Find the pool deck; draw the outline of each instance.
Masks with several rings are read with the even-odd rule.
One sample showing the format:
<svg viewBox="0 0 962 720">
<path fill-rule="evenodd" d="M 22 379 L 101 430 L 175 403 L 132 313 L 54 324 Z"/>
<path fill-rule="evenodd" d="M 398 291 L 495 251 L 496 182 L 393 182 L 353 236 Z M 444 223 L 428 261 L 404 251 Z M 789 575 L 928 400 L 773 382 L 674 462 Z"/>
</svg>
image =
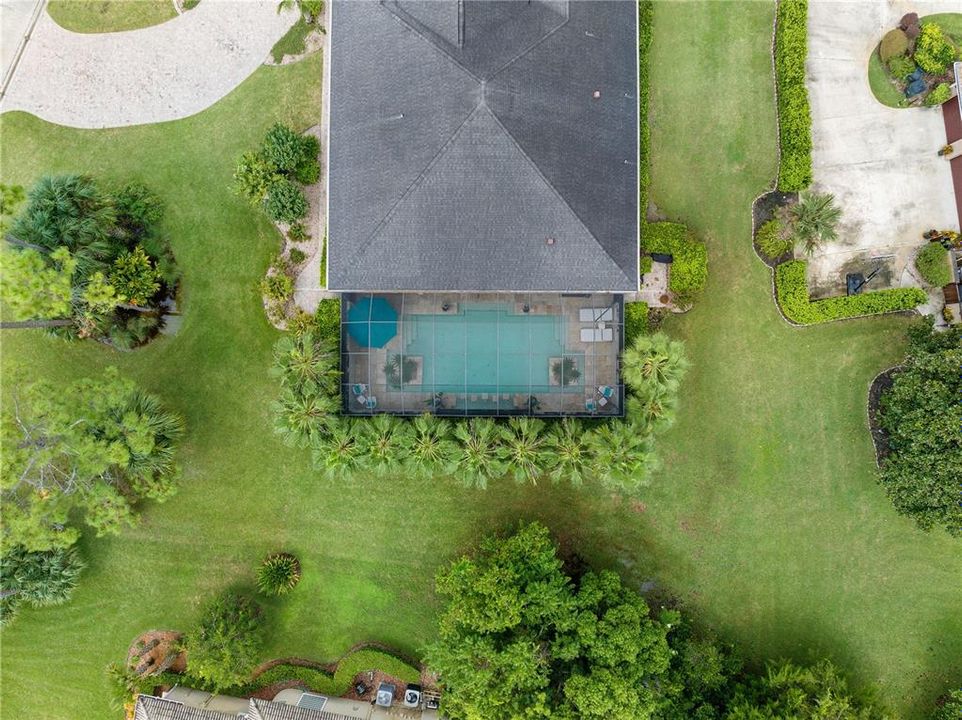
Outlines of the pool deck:
<svg viewBox="0 0 962 720">
<path fill-rule="evenodd" d="M 407 293 L 403 294 L 377 294 L 388 300 L 398 312 L 399 324 L 403 325 L 405 315 L 459 315 L 463 308 L 489 304 L 508 308 L 509 315 L 554 315 L 564 318 L 563 350 L 565 355 L 583 356 L 582 377 L 577 389 L 563 388 L 553 383 L 520 393 L 514 388 L 467 387 L 464 392 L 445 392 L 435 413 L 449 415 L 581 415 L 612 416 L 621 414 L 618 361 L 622 346 L 622 304 L 620 296 L 603 294 L 579 295 L 506 293 L 502 294 Z M 382 348 L 364 348 L 345 332 L 345 409 L 352 414 L 383 412 L 399 414 L 417 414 L 433 408 L 435 395 L 434 388 L 420 385 L 421 377 L 415 377 L 401 389 L 389 387 L 384 369 L 390 355 L 404 354 L 406 342 L 400 331 Z M 607 341 L 584 341 L 581 330 L 597 328 L 597 324 L 580 320 L 581 309 L 612 307 L 613 319 L 603 324 L 612 331 L 612 339 Z M 367 387 L 365 397 L 376 397 L 376 408 L 367 408 L 357 401 L 352 389 L 358 383 Z M 614 397 L 600 406 L 599 385 L 615 388 Z M 527 406 L 529 393 L 538 399 L 537 407 L 530 414 Z M 596 404 L 595 412 L 586 411 L 586 403 L 590 400 Z"/>
</svg>

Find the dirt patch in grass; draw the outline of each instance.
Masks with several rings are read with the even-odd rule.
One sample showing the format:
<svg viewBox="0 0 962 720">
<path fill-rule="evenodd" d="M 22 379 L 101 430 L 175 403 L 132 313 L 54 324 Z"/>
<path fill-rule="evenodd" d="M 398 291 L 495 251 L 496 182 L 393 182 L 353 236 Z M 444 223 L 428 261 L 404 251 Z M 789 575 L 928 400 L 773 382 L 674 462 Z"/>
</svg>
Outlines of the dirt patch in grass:
<svg viewBox="0 0 962 720">
<path fill-rule="evenodd" d="M 793 259 L 793 252 L 789 251 L 776 258 L 769 258 L 759 247 L 756 240 L 759 229 L 766 223 L 774 219 L 779 208 L 794 204 L 798 199 L 798 193 L 784 193 L 777 191 L 772 191 L 757 198 L 752 205 L 753 221 L 753 245 L 757 256 L 770 267 L 774 267 L 783 262 Z"/>
<path fill-rule="evenodd" d="M 177 673 L 183 673 L 187 668 L 186 653 L 179 651 L 178 647 L 183 636 L 180 632 L 174 631 L 152 630 L 142 634 L 135 639 L 128 650 L 127 659 L 127 665 L 145 675 L 166 671 Z"/>
<path fill-rule="evenodd" d="M 876 458 L 876 463 L 880 465 L 890 451 L 887 434 L 880 425 L 879 420 L 880 403 L 882 395 L 893 386 L 895 376 L 899 370 L 898 365 L 878 374 L 870 385 L 868 399 L 868 417 Z"/>
</svg>

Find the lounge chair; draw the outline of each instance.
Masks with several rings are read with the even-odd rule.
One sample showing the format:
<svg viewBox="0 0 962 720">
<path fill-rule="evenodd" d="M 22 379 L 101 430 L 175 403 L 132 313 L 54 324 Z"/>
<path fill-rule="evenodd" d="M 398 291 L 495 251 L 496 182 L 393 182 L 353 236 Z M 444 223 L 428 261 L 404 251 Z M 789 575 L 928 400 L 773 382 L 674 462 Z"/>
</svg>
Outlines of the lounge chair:
<svg viewBox="0 0 962 720">
<path fill-rule="evenodd" d="M 377 405 L 377 401 L 376 397 L 368 397 L 365 403 L 365 407 L 370 410 L 376 409 Z"/>
<path fill-rule="evenodd" d="M 362 383 L 357 383 L 352 386 L 352 391 L 355 396 L 360 396 L 364 394 L 367 390 L 367 385 Z"/>
<path fill-rule="evenodd" d="M 596 408 L 596 404 L 594 400 L 589 398 L 585 402 L 585 407 L 586 411 L 591 412 L 595 412 Z"/>
<path fill-rule="evenodd" d="M 613 397 L 614 393 L 614 388 L 608 385 L 603 385 L 598 387 L 598 393 L 605 399 L 609 399 Z"/>
</svg>

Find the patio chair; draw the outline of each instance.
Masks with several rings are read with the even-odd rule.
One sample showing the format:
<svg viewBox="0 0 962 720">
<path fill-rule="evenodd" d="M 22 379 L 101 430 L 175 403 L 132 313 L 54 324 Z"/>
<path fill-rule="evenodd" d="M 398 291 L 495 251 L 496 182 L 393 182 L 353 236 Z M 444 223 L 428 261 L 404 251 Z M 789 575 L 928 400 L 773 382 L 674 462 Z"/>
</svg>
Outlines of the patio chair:
<svg viewBox="0 0 962 720">
<path fill-rule="evenodd" d="M 365 407 L 370 410 L 376 409 L 377 405 L 377 401 L 376 397 L 368 397 L 365 403 Z"/>
<path fill-rule="evenodd" d="M 367 385 L 361 383 L 357 383 L 352 386 L 352 391 L 355 396 L 360 396 L 364 394 L 367 389 Z"/>
<path fill-rule="evenodd" d="M 598 392 L 603 399 L 609 399 L 613 397 L 614 393 L 614 388 L 608 385 L 603 385 L 598 387 Z"/>
<path fill-rule="evenodd" d="M 596 412 L 596 404 L 594 400 L 589 398 L 585 402 L 585 407 L 586 411 L 591 412 Z"/>
</svg>

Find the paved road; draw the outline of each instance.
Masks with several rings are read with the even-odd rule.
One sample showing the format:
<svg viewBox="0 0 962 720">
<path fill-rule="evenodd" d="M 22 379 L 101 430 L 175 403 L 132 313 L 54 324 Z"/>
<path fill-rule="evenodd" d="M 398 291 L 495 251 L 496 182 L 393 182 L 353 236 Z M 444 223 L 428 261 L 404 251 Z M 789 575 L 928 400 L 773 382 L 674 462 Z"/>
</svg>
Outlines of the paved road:
<svg viewBox="0 0 962 720">
<path fill-rule="evenodd" d="M 162 24 L 139 30 L 101 34 L 76 34 L 59 27 L 46 13 L 41 14 L 0 105 L 0 111 L 24 110 L 54 123 L 81 128 L 116 127 L 173 120 L 194 114 L 219 101 L 259 67 L 275 43 L 297 19 L 296 10 L 277 15 L 277 0 L 204 0 L 195 9 Z M 1 0 L 5 5 L 25 0 Z"/>
<path fill-rule="evenodd" d="M 957 220 L 949 162 L 936 156 L 946 140 L 940 108 L 894 109 L 877 103 L 867 81 L 867 63 L 882 34 L 896 25 L 902 15 L 913 10 L 921 15 L 960 11 L 959 0 L 851 0 L 839 1 L 815 0 L 809 4 L 809 50 L 807 70 L 813 118 L 814 188 L 835 194 L 843 211 L 838 240 L 810 260 L 810 279 L 817 294 L 837 294 L 844 286 L 845 272 L 866 272 L 879 264 L 873 257 L 889 256 L 885 277 L 878 278 L 882 285 L 919 285 L 911 269 L 915 251 L 923 245 L 922 232 L 930 227 L 955 227 Z"/>
</svg>

